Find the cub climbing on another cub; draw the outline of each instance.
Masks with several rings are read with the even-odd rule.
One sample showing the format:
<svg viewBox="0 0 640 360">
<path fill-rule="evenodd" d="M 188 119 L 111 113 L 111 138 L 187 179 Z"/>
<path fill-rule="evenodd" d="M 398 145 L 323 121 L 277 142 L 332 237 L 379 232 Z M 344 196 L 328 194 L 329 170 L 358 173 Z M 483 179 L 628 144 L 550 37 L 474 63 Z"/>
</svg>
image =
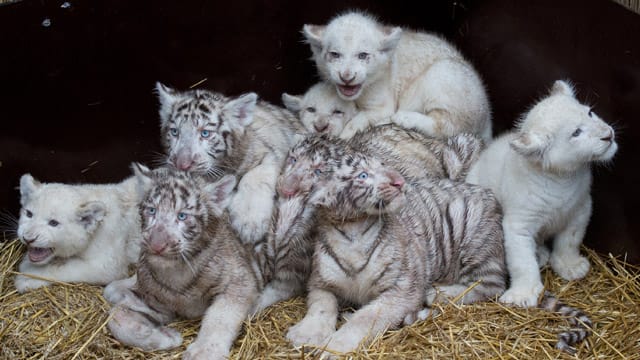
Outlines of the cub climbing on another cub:
<svg viewBox="0 0 640 360">
<path fill-rule="evenodd" d="M 333 18 L 327 25 L 304 25 L 303 33 L 313 52 L 313 57 L 320 75 L 323 79 L 334 86 L 341 99 L 354 102 L 359 112 L 345 127 L 340 136 L 346 139 L 371 125 L 376 125 L 390 121 L 406 128 L 414 128 L 431 136 L 446 137 L 465 132 L 475 133 L 488 141 L 491 137 L 491 115 L 489 101 L 481 79 L 470 63 L 450 44 L 442 38 L 435 35 L 396 27 L 384 26 L 371 16 L 358 12 L 349 12 Z"/>
</svg>

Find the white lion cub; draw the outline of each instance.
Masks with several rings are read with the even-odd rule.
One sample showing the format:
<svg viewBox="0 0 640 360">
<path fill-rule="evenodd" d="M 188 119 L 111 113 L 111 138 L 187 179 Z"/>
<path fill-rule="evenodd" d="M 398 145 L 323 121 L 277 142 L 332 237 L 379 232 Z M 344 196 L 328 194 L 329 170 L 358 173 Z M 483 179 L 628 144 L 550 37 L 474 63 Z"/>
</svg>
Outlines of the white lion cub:
<svg viewBox="0 0 640 360">
<path fill-rule="evenodd" d="M 20 293 L 51 284 L 47 281 L 26 276 L 30 275 L 65 282 L 83 282 L 102 285 L 127 276 L 129 264 L 137 262 L 140 249 L 140 230 L 138 208 L 137 182 L 133 177 L 117 184 L 93 185 L 95 184 L 73 185 L 54 183 L 39 183 L 28 173 L 20 178 L 21 210 L 17 233 L 22 243 L 27 246 L 27 252 L 18 268 L 20 272 L 15 279 L 15 286 Z"/>
<path fill-rule="evenodd" d="M 498 138 L 482 153 L 478 161 L 473 165 L 467 178 L 468 182 L 485 186 L 493 190 L 503 206 L 504 214 L 503 223 L 507 264 L 511 280 L 510 288 L 502 295 L 501 301 L 527 307 L 536 306 L 543 287 L 538 267 L 549 261 L 552 268 L 561 277 L 568 280 L 580 279 L 586 275 L 590 266 L 588 260 L 580 254 L 580 248 L 591 213 L 592 206 L 590 192 L 592 177 L 590 168 L 591 162 L 610 161 L 617 149 L 613 129 L 586 106 L 578 102 L 570 85 L 563 81 L 556 81 L 547 97 L 540 101 L 524 115 L 516 130 Z M 543 242 L 553 236 L 553 247 L 550 255 Z"/>
<path fill-rule="evenodd" d="M 304 95 L 296 96 L 285 93 L 282 94 L 282 100 L 287 109 L 296 114 L 305 128 L 310 133 L 324 133 L 334 136 L 340 135 L 345 125 L 357 112 L 355 102 L 342 99 L 336 92 L 331 84 L 324 82 L 319 82 L 308 89 Z"/>
<path fill-rule="evenodd" d="M 333 85 L 342 99 L 354 102 L 360 112 L 346 125 L 340 137 L 350 139 L 356 132 L 370 126 L 390 121 L 407 128 L 414 128 L 432 136 L 446 137 L 465 132 L 477 133 L 485 140 L 491 140 L 491 118 L 489 101 L 482 81 L 474 69 L 453 46 L 443 39 L 432 34 L 382 25 L 371 16 L 357 12 L 349 12 L 332 19 L 326 26 L 304 24 L 303 33 L 311 47 L 316 65 L 321 77 Z"/>
</svg>

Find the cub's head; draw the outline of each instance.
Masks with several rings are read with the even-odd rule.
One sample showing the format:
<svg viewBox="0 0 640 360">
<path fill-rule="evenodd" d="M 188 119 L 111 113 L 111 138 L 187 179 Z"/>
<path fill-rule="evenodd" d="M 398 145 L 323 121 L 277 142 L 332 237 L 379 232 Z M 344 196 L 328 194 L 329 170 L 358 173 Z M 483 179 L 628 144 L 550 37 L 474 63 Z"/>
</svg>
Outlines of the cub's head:
<svg viewBox="0 0 640 360">
<path fill-rule="evenodd" d="M 380 79 L 388 69 L 390 62 L 401 36 L 402 29 L 398 27 L 390 27 L 379 24 L 373 17 L 357 12 L 350 12 L 333 18 L 326 26 L 306 24 L 303 28 L 303 33 L 313 52 L 313 58 L 320 74 L 324 79 L 335 86 L 340 97 L 346 100 L 356 100 L 361 94 L 363 89 Z"/>
<path fill-rule="evenodd" d="M 406 181 L 399 172 L 394 169 L 384 165 L 376 158 L 354 151 L 349 151 L 342 159 L 330 178 L 319 191 L 320 195 L 317 196 L 317 205 L 327 208 L 332 216 L 343 219 L 356 218 L 363 215 L 377 215 L 397 211 L 405 202 L 403 187 Z"/>
<path fill-rule="evenodd" d="M 544 170 L 562 173 L 575 171 L 595 161 L 607 161 L 611 159 L 617 150 L 614 130 L 592 111 L 590 107 L 582 104 L 576 99 L 573 88 L 566 82 L 560 80 L 555 82 L 548 96 L 539 101 L 523 118 L 519 125 L 516 138 L 512 140 L 510 144 L 513 149 L 533 163 L 540 164 Z"/>
<path fill-rule="evenodd" d="M 207 227 L 213 222 L 218 220 L 224 212 L 236 183 L 236 178 L 232 175 L 227 175 L 215 182 L 208 182 L 202 177 L 196 174 L 180 171 L 170 168 L 159 168 L 152 171 L 140 164 L 133 164 L 132 168 L 138 181 L 142 201 L 140 205 L 141 224 L 143 241 L 142 252 L 148 256 L 157 256 L 174 259 L 181 258 L 188 262 L 193 255 L 205 246 L 209 238 L 203 235 L 207 234 Z"/>
<path fill-rule="evenodd" d="M 257 95 L 253 93 L 248 93 L 233 99 L 228 98 L 220 94 L 204 90 L 193 90 L 182 92 L 177 91 L 157 82 L 156 87 L 160 103 L 161 135 L 162 142 L 167 156 L 167 164 L 179 170 L 194 172 L 219 176 L 223 170 L 218 168 L 220 162 L 234 153 L 241 144 L 243 136 L 247 128 L 253 120 L 253 113 L 257 100 Z"/>
<path fill-rule="evenodd" d="M 80 254 L 88 247 L 92 240 L 94 232 L 98 229 L 107 211 L 104 203 L 90 200 L 78 190 L 78 185 L 55 184 L 57 183 L 44 184 L 37 181 L 29 174 L 24 174 L 20 180 L 21 208 L 17 234 L 20 239 L 27 247 L 26 259 L 34 265 L 44 265 L 50 262 L 55 258 L 67 258 Z"/>
<path fill-rule="evenodd" d="M 336 138 L 330 138 L 325 135 L 309 135 L 290 149 L 288 156 L 278 178 L 276 189 L 280 197 L 289 198 L 296 196 L 306 196 L 332 176 L 334 168 L 338 165 L 337 160 L 342 156 L 344 147 L 343 141 Z"/>
<path fill-rule="evenodd" d="M 341 133 L 344 126 L 357 112 L 355 102 L 344 100 L 337 95 L 332 85 L 324 82 L 321 82 L 311 87 L 303 96 L 295 96 L 283 93 L 282 100 L 285 106 L 291 111 L 297 115 L 305 128 L 310 133 L 315 133 L 328 134 L 332 136 L 337 136 Z"/>
</svg>

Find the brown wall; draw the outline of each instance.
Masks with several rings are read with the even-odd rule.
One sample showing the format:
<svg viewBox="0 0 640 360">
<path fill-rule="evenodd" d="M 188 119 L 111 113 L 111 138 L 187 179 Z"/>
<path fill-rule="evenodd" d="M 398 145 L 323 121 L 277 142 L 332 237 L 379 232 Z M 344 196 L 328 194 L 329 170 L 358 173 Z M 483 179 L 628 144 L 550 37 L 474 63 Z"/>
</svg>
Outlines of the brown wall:
<svg viewBox="0 0 640 360">
<path fill-rule="evenodd" d="M 153 164 L 160 151 L 156 100 L 151 90 L 157 80 L 182 89 L 207 78 L 200 86 L 233 95 L 252 90 L 271 102 L 279 103 L 281 92 L 300 93 L 317 80 L 308 49 L 299 33 L 303 23 L 324 23 L 335 13 L 352 8 L 367 9 L 389 23 L 438 32 L 455 42 L 477 67 L 488 86 L 494 110 L 496 134 L 512 126 L 513 121 L 558 78 L 571 79 L 576 85 L 581 99 L 593 104 L 597 113 L 617 126 L 621 148 L 612 166 L 595 169 L 594 214 L 585 242 L 602 252 L 628 253 L 632 261 L 640 263 L 636 202 L 640 199 L 639 178 L 634 159 L 640 145 L 640 128 L 635 121 L 640 113 L 640 43 L 632 34 L 640 34 L 640 16 L 608 0 L 520 1 L 507 0 L 406 2 L 398 1 L 325 1 L 321 2 L 285 1 L 72 1 L 69 9 L 60 8 L 61 1 L 24 1 L 0 8 L 0 208 L 18 215 L 18 177 L 27 171 L 43 181 L 80 182 L 116 182 L 128 175 L 131 160 Z M 52 21 L 49 27 L 41 26 L 45 17 Z"/>
</svg>

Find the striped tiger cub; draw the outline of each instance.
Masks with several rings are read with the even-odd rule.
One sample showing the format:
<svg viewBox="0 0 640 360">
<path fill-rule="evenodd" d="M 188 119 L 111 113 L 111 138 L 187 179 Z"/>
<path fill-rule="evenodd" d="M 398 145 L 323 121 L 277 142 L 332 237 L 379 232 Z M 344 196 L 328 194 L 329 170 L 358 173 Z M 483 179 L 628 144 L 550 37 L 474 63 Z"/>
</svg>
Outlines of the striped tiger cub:
<svg viewBox="0 0 640 360">
<path fill-rule="evenodd" d="M 152 171 L 142 166 L 133 166 L 144 197 L 140 207 L 143 241 L 137 273 L 133 277 L 113 282 L 104 289 L 104 296 L 113 306 L 108 326 L 113 336 L 125 344 L 151 351 L 177 347 L 183 342 L 179 332 L 164 325 L 178 317 L 189 319 L 203 317 L 201 327 L 196 340 L 187 347 L 184 358 L 225 359 L 245 319 L 249 314 L 262 288 L 262 278 L 257 264 L 253 257 L 253 246 L 243 245 L 231 227 L 225 210 L 236 181 L 234 176 L 228 175 L 215 182 L 210 182 L 196 175 L 167 168 L 160 168 Z"/>
<path fill-rule="evenodd" d="M 343 146 L 336 146 L 335 142 L 343 143 L 335 138 L 330 143 L 324 135 L 310 135 L 291 149 L 280 174 L 276 187 L 278 194 L 271 230 L 268 235 L 266 250 L 259 256 L 265 273 L 266 287 L 255 310 L 256 312 L 274 303 L 302 293 L 305 289 L 308 276 L 310 272 L 315 211 L 315 206 L 310 205 L 312 192 L 331 174 L 331 169 L 338 165 L 334 161 L 343 157 Z M 419 177 L 427 176 L 437 178 L 449 177 L 456 179 L 462 179 L 482 148 L 482 142 L 474 135 L 458 135 L 447 140 L 433 139 L 422 134 L 393 125 L 380 125 L 360 134 L 349 141 L 350 146 L 379 155 L 391 164 L 400 168 L 403 175 Z"/>
<path fill-rule="evenodd" d="M 447 179 L 415 178 L 409 182 L 397 171 L 383 164 L 376 158 L 354 151 L 345 151 L 339 165 L 316 197 L 319 217 L 312 272 L 309 279 L 308 310 L 303 320 L 288 331 L 287 338 L 295 345 L 310 344 L 342 353 L 352 351 L 364 340 L 370 340 L 387 329 L 412 321 L 419 312 L 424 317 L 423 305 L 458 296 L 463 304 L 497 297 L 505 290 L 506 282 L 500 206 L 490 191 L 468 184 Z M 361 306 L 339 330 L 335 331 L 339 300 Z"/>
<path fill-rule="evenodd" d="M 301 175 L 301 188 L 308 191 L 309 206 L 317 207 L 318 225 L 311 278 L 309 282 L 308 313 L 302 321 L 290 329 L 287 338 L 296 345 L 309 344 L 343 352 L 352 350 L 366 337 L 372 338 L 385 329 L 426 317 L 429 309 L 421 309 L 422 304 L 459 296 L 462 304 L 496 297 L 505 290 L 506 271 L 500 206 L 490 191 L 476 186 L 447 179 L 425 178 L 415 179 L 381 163 L 377 157 L 357 152 L 340 140 L 316 137 L 314 142 L 301 143 L 296 152 L 295 164 L 312 163 L 311 159 L 324 159 L 320 172 L 306 171 L 324 177 L 306 183 Z M 588 336 L 591 321 L 583 312 L 561 303 L 552 294 L 546 294 L 541 303 L 542 308 L 568 317 L 574 329 L 559 334 L 558 349 L 573 353 L 573 345 Z M 335 331 L 338 300 L 346 300 L 362 306 L 339 331 Z"/>
</svg>

